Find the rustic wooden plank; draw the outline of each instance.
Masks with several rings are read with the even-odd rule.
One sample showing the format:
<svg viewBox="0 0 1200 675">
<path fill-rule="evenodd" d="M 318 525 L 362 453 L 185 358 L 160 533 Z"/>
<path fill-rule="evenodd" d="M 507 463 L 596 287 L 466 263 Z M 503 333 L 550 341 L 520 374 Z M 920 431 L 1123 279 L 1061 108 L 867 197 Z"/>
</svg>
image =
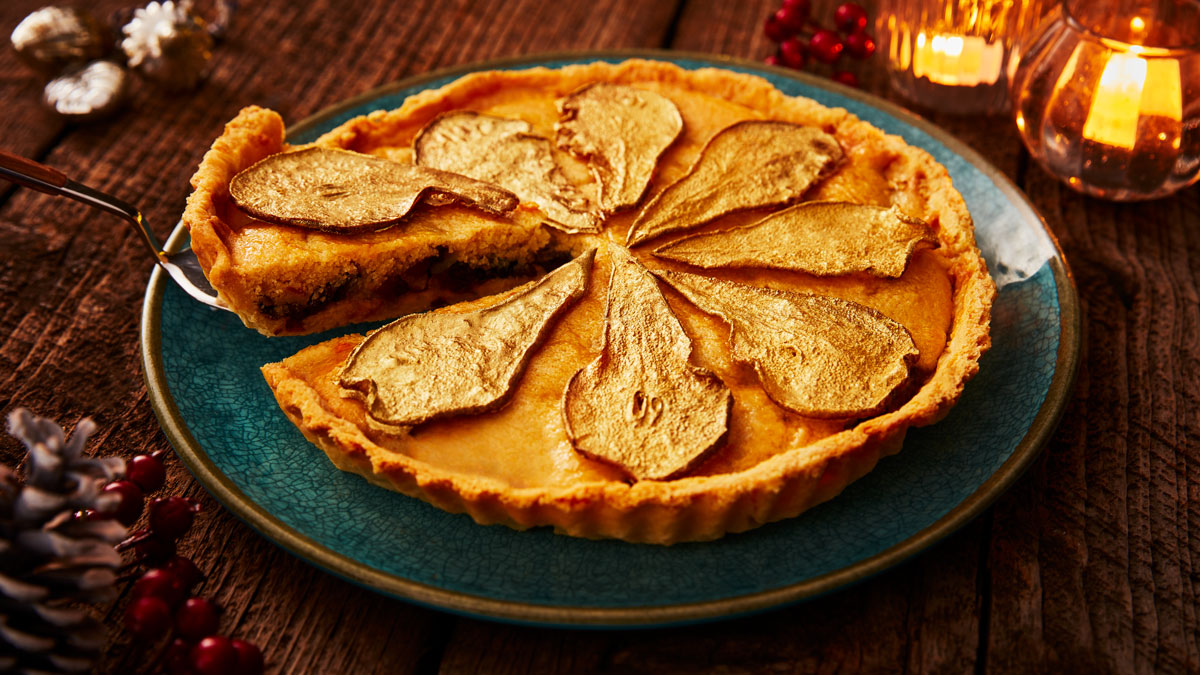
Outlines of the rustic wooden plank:
<svg viewBox="0 0 1200 675">
<path fill-rule="evenodd" d="M 1199 452 L 1196 397 L 1200 348 L 1197 344 L 1197 256 L 1200 251 L 1200 198 L 1194 190 L 1151 204 L 1118 205 L 1078 196 L 1034 166 L 1024 186 L 1059 237 L 1084 299 L 1087 338 L 1078 387 L 1065 421 L 1034 474 L 996 507 L 997 536 L 993 544 L 990 668 L 1004 672 L 1028 670 L 1030 663 L 1042 663 L 1041 669 L 1079 668 L 1103 672 L 1196 672 L 1200 624 L 1196 616 L 1197 480 L 1195 466 Z"/>
</svg>

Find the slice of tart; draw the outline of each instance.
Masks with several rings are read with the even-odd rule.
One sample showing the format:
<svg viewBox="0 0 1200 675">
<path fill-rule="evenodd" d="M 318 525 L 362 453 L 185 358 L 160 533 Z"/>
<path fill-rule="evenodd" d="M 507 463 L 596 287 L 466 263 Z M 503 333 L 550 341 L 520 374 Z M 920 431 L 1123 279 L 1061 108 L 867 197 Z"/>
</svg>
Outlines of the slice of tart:
<svg viewBox="0 0 1200 675">
<path fill-rule="evenodd" d="M 306 334 L 352 323 L 391 317 L 475 297 L 523 283 L 570 259 L 582 245 L 567 240 L 562 232 L 543 224 L 547 221 L 535 205 L 523 203 L 506 213 L 490 212 L 460 200 L 421 199 L 399 220 L 342 231 L 269 221 L 258 211 L 239 206 L 231 197 L 230 183 L 263 160 L 295 149 L 284 141 L 284 124 L 276 112 L 250 106 L 240 112 L 206 154 L 192 180 L 193 189 L 183 216 L 199 261 L 218 295 L 247 325 L 266 335 Z M 353 144 L 355 152 L 376 157 L 403 155 L 407 149 L 382 142 Z M 336 141 L 322 141 L 319 147 L 342 148 Z"/>
<path fill-rule="evenodd" d="M 907 428 L 936 422 L 953 406 L 989 344 L 988 319 L 994 288 L 974 242 L 970 218 L 946 171 L 927 154 L 841 111 L 782 94 L 760 78 L 717 69 L 686 70 L 657 61 L 477 73 L 410 98 L 401 108 L 352 120 L 321 138 L 316 144 L 410 162 L 419 137 L 440 139 L 438 147 L 416 153 L 445 170 L 476 171 L 460 158 L 507 137 L 504 157 L 532 156 L 528 164 L 558 171 L 538 195 L 494 165 L 473 176 L 517 193 L 530 226 L 567 255 L 543 263 L 547 273 L 507 291 L 476 284 L 473 299 L 398 320 L 366 336 L 351 335 L 324 342 L 262 369 L 285 415 L 341 469 L 477 520 L 520 528 L 547 525 L 570 535 L 659 543 L 706 540 L 791 516 L 833 496 L 900 446 Z M 568 207 L 579 194 L 597 204 L 598 226 L 544 204 L 557 194 Z M 406 223 L 464 212 L 470 207 L 438 202 L 401 221 L 393 237 L 403 243 Z M 492 232 L 525 227 L 521 217 L 492 216 L 473 209 L 469 220 Z M 542 251 L 546 245 L 512 243 L 516 251 Z M 354 296 L 331 300 L 329 313 Z"/>
</svg>

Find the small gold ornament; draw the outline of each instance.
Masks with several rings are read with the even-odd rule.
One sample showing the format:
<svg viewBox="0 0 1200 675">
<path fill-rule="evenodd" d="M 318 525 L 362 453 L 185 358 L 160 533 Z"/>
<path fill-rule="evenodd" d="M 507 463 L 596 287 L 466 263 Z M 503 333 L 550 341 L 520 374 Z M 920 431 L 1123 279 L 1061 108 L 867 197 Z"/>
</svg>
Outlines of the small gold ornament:
<svg viewBox="0 0 1200 675">
<path fill-rule="evenodd" d="M 561 118 L 556 127 L 557 145 L 587 163 L 599 186 L 598 204 L 603 212 L 610 213 L 634 206 L 641 200 L 655 172 L 659 157 L 679 136 L 683 128 L 683 121 L 679 110 L 671 100 L 657 93 L 628 86 L 606 83 L 594 83 L 580 88 L 558 102 Z"/>
<path fill-rule="evenodd" d="M 843 153 L 835 138 L 814 127 L 774 121 L 742 121 L 723 129 L 708 142 L 687 174 L 657 195 L 641 212 L 628 234 L 628 245 L 634 245 L 666 233 L 696 227 L 726 214 L 761 207 L 778 206 L 798 201 L 810 187 L 830 173 L 842 159 Z"/>
<path fill-rule="evenodd" d="M 77 120 L 89 120 L 104 117 L 121 108 L 125 102 L 129 78 L 126 70 L 114 62 L 101 60 L 70 70 L 49 82 L 44 89 L 44 102 L 62 116 Z"/>
<path fill-rule="evenodd" d="M 895 278 L 903 273 L 914 250 L 922 243 L 932 245 L 936 240 L 924 222 L 904 216 L 894 207 L 889 208 L 840 202 L 806 202 L 782 210 L 744 227 L 717 232 L 689 235 L 654 251 L 655 256 L 678 261 L 706 269 L 731 267 L 780 269 L 804 272 L 818 276 L 830 276 L 866 272 L 875 276 Z"/>
<path fill-rule="evenodd" d="M 23 61 L 43 75 L 52 77 L 59 74 L 68 66 L 81 65 L 89 61 L 103 57 L 110 49 L 111 39 L 107 30 L 92 14 L 83 9 L 49 6 L 31 13 L 16 26 L 11 35 L 12 44 L 18 55 Z"/>
<path fill-rule="evenodd" d="M 212 37 L 202 21 L 190 12 L 190 2 L 176 3 L 170 0 L 163 2 L 150 2 L 146 7 L 135 10 L 133 18 L 121 29 L 125 37 L 120 46 L 127 56 L 130 67 L 146 78 L 169 90 L 184 90 L 194 88 L 204 76 L 211 57 Z"/>
<path fill-rule="evenodd" d="M 456 112 L 439 116 L 424 127 L 414 140 L 415 164 L 456 173 L 494 184 L 511 191 L 523 201 L 536 204 L 557 228 L 569 232 L 599 233 L 600 222 L 587 198 L 565 177 L 553 156 L 551 141 L 532 134 L 532 127 L 527 121 L 497 117 L 470 112 Z"/>
</svg>

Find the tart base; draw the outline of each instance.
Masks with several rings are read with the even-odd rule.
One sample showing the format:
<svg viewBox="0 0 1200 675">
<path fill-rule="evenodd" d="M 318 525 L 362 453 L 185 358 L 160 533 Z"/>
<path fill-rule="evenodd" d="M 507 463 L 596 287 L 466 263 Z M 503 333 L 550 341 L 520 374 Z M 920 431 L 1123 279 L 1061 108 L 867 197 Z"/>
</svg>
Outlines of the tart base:
<svg viewBox="0 0 1200 675">
<path fill-rule="evenodd" d="M 806 99 L 787 97 L 761 78 L 715 69 L 686 70 L 660 62 L 632 61 L 620 64 L 599 63 L 562 68 L 474 74 L 409 99 L 402 108 L 352 120 L 318 140 L 353 149 L 400 143 L 428 118 L 513 88 L 542 88 L 554 97 L 587 82 L 604 81 L 704 93 L 741 114 L 817 126 L 836 136 L 848 156 L 842 167 L 805 198 L 894 206 L 930 225 L 939 246 L 925 256 L 944 282 L 949 303 L 945 321 L 891 317 L 910 327 L 922 351 L 920 386 L 894 410 L 865 420 L 843 422 L 812 435 L 781 436 L 743 449 L 748 460 L 722 463 L 720 452 L 691 475 L 668 481 L 625 482 L 618 471 L 600 466 L 566 467 L 556 430 L 546 431 L 542 445 L 513 444 L 507 451 L 547 452 L 543 460 L 566 478 L 527 485 L 496 478 L 442 458 L 419 443 L 420 427 L 412 436 L 383 434 L 367 425 L 361 405 L 338 395 L 334 374 L 362 336 L 346 336 L 311 347 L 282 362 L 265 366 L 262 371 L 287 417 L 341 469 L 357 473 L 374 484 L 417 497 L 447 511 L 467 513 L 480 524 L 500 523 L 519 529 L 548 525 L 567 535 L 661 544 L 709 540 L 798 514 L 839 494 L 849 483 L 873 469 L 881 457 L 898 452 L 908 428 L 940 421 L 959 398 L 965 383 L 977 372 L 979 358 L 990 344 L 988 326 L 994 287 L 975 245 L 970 216 L 944 168 L 928 154 L 855 118 L 844 110 L 826 108 Z M 805 281 L 807 285 L 873 306 L 888 296 L 885 284 L 859 278 Z M 672 148 L 674 162 L 652 182 L 651 193 L 677 177 L 705 139 L 702 125 L 698 138 Z M 682 319 L 697 346 L 696 359 L 710 358 L 699 344 L 718 344 L 701 322 Z M 524 397 L 549 395 L 549 387 L 534 394 L 518 391 L 509 406 L 495 414 L 521 414 Z M 630 218 L 610 220 L 607 237 L 622 242 Z M 740 275 L 760 285 L 774 285 L 782 276 L 747 271 Z M 733 227 L 761 214 L 727 216 L 712 227 Z M 740 399 L 756 411 L 771 410 L 752 394 Z M 495 297 L 445 309 L 453 312 L 496 301 Z M 666 293 L 677 315 L 685 301 Z M 599 311 L 584 298 L 576 312 Z M 681 104 L 685 119 L 698 113 Z M 545 420 L 526 417 L 539 430 Z M 916 295 L 932 286 L 916 284 Z"/>
</svg>

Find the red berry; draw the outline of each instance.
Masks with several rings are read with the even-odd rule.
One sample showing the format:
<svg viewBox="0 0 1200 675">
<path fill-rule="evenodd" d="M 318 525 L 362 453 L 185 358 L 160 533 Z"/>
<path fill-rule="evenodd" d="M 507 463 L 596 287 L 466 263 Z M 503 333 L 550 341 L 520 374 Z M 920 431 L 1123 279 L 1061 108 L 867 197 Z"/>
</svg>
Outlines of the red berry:
<svg viewBox="0 0 1200 675">
<path fill-rule="evenodd" d="M 264 661 L 262 653 L 257 646 L 244 640 L 234 639 L 231 644 L 237 653 L 237 666 L 235 671 L 235 675 L 261 675 L 264 669 Z"/>
<path fill-rule="evenodd" d="M 792 38 L 783 42 L 780 46 L 779 54 L 781 63 L 788 67 L 796 69 L 802 69 L 805 64 L 807 53 L 807 48 L 804 42 L 798 38 Z"/>
<path fill-rule="evenodd" d="M 162 599 L 171 607 L 177 606 L 186 596 L 187 589 L 178 576 L 170 571 L 162 569 L 151 569 L 144 574 L 134 583 L 131 593 L 134 598 L 147 597 L 156 597 Z"/>
<path fill-rule="evenodd" d="M 184 556 L 176 555 L 168 560 L 162 565 L 162 569 L 170 572 L 176 576 L 186 589 L 190 590 L 204 578 L 202 573 L 192 560 Z"/>
<path fill-rule="evenodd" d="M 773 16 L 768 18 L 764 26 L 764 33 L 769 39 L 775 42 L 780 42 L 784 40 L 790 35 L 783 27 L 780 23 L 775 20 Z"/>
<path fill-rule="evenodd" d="M 844 48 L 842 41 L 835 32 L 827 29 L 822 29 L 814 33 L 809 42 L 809 49 L 812 56 L 825 63 L 831 64 L 838 60 Z"/>
<path fill-rule="evenodd" d="M 857 31 L 847 36 L 844 41 L 845 49 L 851 56 L 861 59 L 869 58 L 876 51 L 876 43 L 870 35 L 863 31 Z"/>
<path fill-rule="evenodd" d="M 187 638 L 198 639 L 215 633 L 219 625 L 219 612 L 217 606 L 210 600 L 200 597 L 192 597 L 187 599 L 175 614 L 175 625 L 179 634 Z"/>
<path fill-rule="evenodd" d="M 784 0 L 781 6 L 803 14 L 806 16 L 810 14 L 810 0 Z"/>
<path fill-rule="evenodd" d="M 126 471 L 126 477 L 137 485 L 146 493 L 151 493 L 161 488 L 165 481 L 165 469 L 161 461 L 156 457 L 148 455 L 137 455 L 128 463 Z"/>
<path fill-rule="evenodd" d="M 136 541 L 133 545 L 137 558 L 148 565 L 160 565 L 164 563 L 175 555 L 175 544 L 173 540 L 152 534 Z"/>
<path fill-rule="evenodd" d="M 238 654 L 232 645 L 230 640 L 223 636 L 213 635 L 204 638 L 192 648 L 191 654 L 192 668 L 199 675 L 229 675 L 230 671 L 238 665 Z"/>
<path fill-rule="evenodd" d="M 150 528 L 156 535 L 170 539 L 176 539 L 186 533 L 193 523 L 195 513 L 200 510 L 197 502 L 183 497 L 174 496 L 163 499 L 156 499 L 150 504 L 149 513 Z"/>
<path fill-rule="evenodd" d="M 193 645 L 190 641 L 177 637 L 171 641 L 166 651 L 164 660 L 167 671 L 174 675 L 189 675 L 192 671 L 190 656 Z"/>
<path fill-rule="evenodd" d="M 146 641 L 156 640 L 164 634 L 170 625 L 170 609 L 167 604 L 162 598 L 154 596 L 143 596 L 133 600 L 126 610 L 124 620 L 127 630 L 137 638 Z"/>
<path fill-rule="evenodd" d="M 796 7 L 789 7 L 785 6 L 776 11 L 773 15 L 773 18 L 787 34 L 794 35 L 804 28 L 808 18 L 808 13 Z"/>
<path fill-rule="evenodd" d="M 777 54 L 773 54 L 766 57 L 764 61 L 767 65 L 776 66 L 780 66 L 780 60 Z"/>
<path fill-rule="evenodd" d="M 103 488 L 104 492 L 111 493 L 116 495 L 115 505 L 106 509 L 105 513 L 115 518 L 125 525 L 131 525 L 138 520 L 143 508 L 144 497 L 141 489 L 134 482 L 127 480 L 119 480 L 108 484 Z"/>
<path fill-rule="evenodd" d="M 868 19 L 866 10 L 861 6 L 853 2 L 849 2 L 840 5 L 835 9 L 834 18 L 835 25 L 841 30 L 848 33 L 861 30 L 866 26 Z"/>
<path fill-rule="evenodd" d="M 859 82 L 855 74 L 849 71 L 839 71 L 832 74 L 832 79 L 837 82 L 852 87 L 859 87 Z"/>
</svg>

